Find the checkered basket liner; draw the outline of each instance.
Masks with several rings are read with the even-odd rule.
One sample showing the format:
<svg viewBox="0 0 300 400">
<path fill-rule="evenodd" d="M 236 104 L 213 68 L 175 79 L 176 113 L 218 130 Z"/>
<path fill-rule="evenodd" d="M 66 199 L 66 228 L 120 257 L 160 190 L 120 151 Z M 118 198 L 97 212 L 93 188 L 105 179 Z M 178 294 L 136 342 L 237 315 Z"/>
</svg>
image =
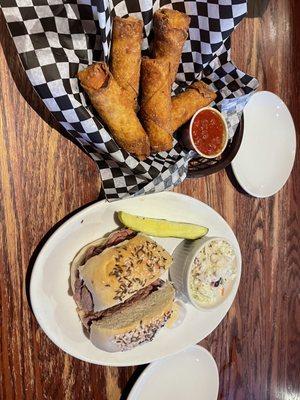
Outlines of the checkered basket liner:
<svg viewBox="0 0 300 400">
<path fill-rule="evenodd" d="M 19 55 L 28 77 L 35 89 L 49 109 L 59 122 L 93 159 L 99 167 L 105 194 L 108 200 L 118 199 L 130 195 L 137 195 L 165 190 L 178 184 L 185 179 L 192 153 L 184 150 L 175 139 L 172 151 L 152 155 L 144 161 L 140 161 L 120 148 L 103 125 L 91 106 L 76 77 L 77 72 L 93 62 L 101 60 L 108 61 L 109 56 L 112 19 L 115 15 L 122 17 L 130 15 L 142 19 L 144 23 L 143 51 L 148 49 L 152 34 L 152 25 L 153 13 L 161 7 L 168 7 L 187 13 L 191 18 L 189 37 L 184 46 L 176 80 L 173 86 L 173 94 L 177 94 L 193 81 L 201 79 L 210 84 L 217 93 L 216 106 L 225 105 L 227 99 L 231 99 L 230 107 L 233 118 L 230 127 L 232 136 L 239 120 L 239 114 L 232 113 L 232 106 L 244 103 L 242 99 L 257 88 L 257 80 L 236 69 L 230 58 L 230 34 L 247 13 L 247 0 L 192 0 L 188 1 L 126 0 L 0 0 L 2 10 Z"/>
</svg>

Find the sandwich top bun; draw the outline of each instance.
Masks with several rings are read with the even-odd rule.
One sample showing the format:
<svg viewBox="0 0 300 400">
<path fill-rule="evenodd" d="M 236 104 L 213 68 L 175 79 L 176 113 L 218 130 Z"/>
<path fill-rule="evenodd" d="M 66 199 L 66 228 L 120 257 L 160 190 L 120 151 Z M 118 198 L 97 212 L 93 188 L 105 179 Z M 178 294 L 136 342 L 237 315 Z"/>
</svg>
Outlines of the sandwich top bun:
<svg viewBox="0 0 300 400">
<path fill-rule="evenodd" d="M 73 277 L 78 271 L 80 278 L 92 296 L 93 306 L 93 312 L 105 310 L 118 304 L 122 303 L 143 288 L 149 285 L 159 278 L 171 265 L 172 259 L 170 254 L 153 240 L 146 236 L 139 234 L 112 247 L 106 248 L 98 255 L 91 257 L 82 265 L 80 265 L 89 246 L 86 247 L 84 252 L 80 252 L 74 260 L 71 268 Z M 71 277 L 71 282 L 74 293 L 74 278 Z M 96 242 L 100 244 L 104 245 L 106 239 Z"/>
<path fill-rule="evenodd" d="M 173 287 L 169 282 L 165 282 L 161 287 L 151 293 L 145 298 L 138 300 L 131 305 L 127 307 L 122 308 L 109 317 L 105 317 L 97 321 L 93 321 L 90 328 L 90 339 L 95 346 L 101 349 L 109 352 L 124 351 L 129 350 L 138 345 L 152 340 L 159 329 L 163 327 L 172 314 L 173 303 L 175 295 L 175 291 Z"/>
</svg>

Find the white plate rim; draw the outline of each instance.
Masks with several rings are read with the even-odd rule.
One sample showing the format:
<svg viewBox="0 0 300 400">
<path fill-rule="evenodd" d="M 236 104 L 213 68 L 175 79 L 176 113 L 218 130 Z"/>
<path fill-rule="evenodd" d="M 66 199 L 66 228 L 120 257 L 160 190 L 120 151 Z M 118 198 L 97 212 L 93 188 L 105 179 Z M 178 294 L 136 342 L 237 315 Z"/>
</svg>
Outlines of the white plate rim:
<svg viewBox="0 0 300 400">
<path fill-rule="evenodd" d="M 269 192 L 265 194 L 259 194 L 248 187 L 243 181 L 238 172 L 239 168 L 236 166 L 235 159 L 232 160 L 231 165 L 233 172 L 238 183 L 245 192 L 256 198 L 261 198 L 261 199 L 270 197 L 274 195 L 281 190 L 288 180 L 292 172 L 295 162 L 297 143 L 296 130 L 293 118 L 287 106 L 283 100 L 279 96 L 272 92 L 263 90 L 265 91 L 258 91 L 254 93 L 251 97 L 250 102 L 253 96 L 254 97 L 262 94 L 266 94 L 271 95 L 275 97 L 281 101 L 284 105 L 291 118 L 291 121 L 293 125 L 293 136 L 295 144 L 292 165 L 289 175 L 287 176 L 285 180 L 279 188 L 274 189 L 274 191 Z M 244 120 L 245 122 L 245 115 Z"/>
<path fill-rule="evenodd" d="M 89 205 L 73 215 L 65 221 L 54 231 L 43 245 L 35 261 L 31 272 L 29 289 L 30 301 L 31 306 L 36 319 L 40 327 L 48 338 L 60 349 L 73 357 L 92 364 L 98 365 L 122 367 L 125 366 L 140 365 L 159 360 L 177 353 L 186 349 L 194 344 L 184 345 L 182 345 L 177 351 L 152 358 L 151 361 L 143 362 L 135 362 L 135 363 L 123 361 L 110 362 L 105 360 L 93 360 L 81 354 L 80 355 L 72 353 L 69 348 L 62 343 L 57 341 L 49 331 L 45 325 L 38 311 L 38 299 L 35 297 L 34 288 L 36 284 L 38 271 L 38 266 L 44 255 L 48 250 L 49 243 L 54 236 L 58 235 L 64 229 L 67 224 L 71 223 L 78 218 L 83 218 L 92 209 L 100 204 L 105 204 L 107 205 L 112 204 L 105 199 Z M 180 193 L 168 191 L 156 193 L 138 197 L 144 197 L 161 195 L 165 194 L 184 198 L 189 201 L 193 201 L 199 203 L 203 206 L 212 210 L 231 230 L 236 240 L 237 247 L 236 249 L 238 258 L 240 262 L 239 267 L 239 274 L 237 277 L 235 285 L 235 292 L 229 307 L 215 328 L 210 330 L 205 337 L 207 337 L 221 322 L 227 314 L 236 296 L 240 281 L 242 270 L 242 257 L 239 244 L 235 235 L 232 229 L 225 219 L 219 213 L 206 203 L 187 195 Z M 118 202 L 127 201 L 131 198 L 125 198 L 118 201 Z M 193 344 L 200 342 L 198 340 Z"/>
<path fill-rule="evenodd" d="M 177 353 L 171 355 L 161 358 L 163 359 L 156 360 L 150 363 L 142 372 L 132 387 L 128 396 L 126 400 L 139 400 L 136 396 L 138 395 L 137 391 L 138 391 L 140 386 L 143 385 L 143 382 L 149 373 L 155 368 L 159 367 L 159 363 L 162 362 L 168 358 L 172 358 L 173 356 L 179 354 Z M 217 381 L 217 395 L 218 397 L 219 387 L 219 372 L 218 367 L 214 358 L 210 352 L 205 348 L 203 346 L 197 345 L 192 345 L 181 351 L 184 352 L 191 350 L 198 352 L 204 353 L 209 356 L 209 358 L 213 361 L 214 369 L 216 373 Z"/>
</svg>

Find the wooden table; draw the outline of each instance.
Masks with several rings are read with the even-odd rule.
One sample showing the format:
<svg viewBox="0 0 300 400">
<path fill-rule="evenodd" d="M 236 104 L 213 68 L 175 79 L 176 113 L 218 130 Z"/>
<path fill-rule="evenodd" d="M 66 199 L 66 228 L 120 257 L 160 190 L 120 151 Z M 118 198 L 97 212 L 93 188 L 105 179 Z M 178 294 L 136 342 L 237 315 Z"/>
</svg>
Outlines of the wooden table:
<svg viewBox="0 0 300 400">
<path fill-rule="evenodd" d="M 57 131 L 58 126 L 32 89 L 18 61 L 13 43 L 1 18 L 0 38 L 2 43 L 0 70 L 1 87 L 0 100 L 0 155 L 1 281 L 0 399 L 120 399 L 125 399 L 131 384 L 142 368 L 113 368 L 90 365 L 73 358 L 57 348 L 40 329 L 29 307 L 27 297 L 28 282 L 36 247 L 53 226 L 65 216 L 82 206 L 97 199 L 100 183 L 96 167 L 90 159 Z M 236 299 L 227 316 L 215 331 L 201 343 L 213 354 L 220 371 L 220 399 L 245 400 L 257 400 L 276 399 L 295 400 L 300 398 L 299 377 L 299 314 L 299 230 L 300 170 L 299 154 L 291 177 L 283 189 L 274 197 L 264 200 L 252 198 L 236 190 L 225 171 L 204 179 L 187 180 L 175 190 L 205 201 L 220 212 L 233 228 L 240 243 L 244 261 L 241 285 Z M 252 17 L 244 20 L 233 37 L 233 59 L 241 69 L 259 78 L 262 89 L 273 91 L 283 98 L 292 112 L 297 128 L 300 129 L 299 96 L 300 42 L 299 37 L 300 9 L 298 0 L 279 0 L 261 1 L 250 1 L 249 10 Z"/>
</svg>

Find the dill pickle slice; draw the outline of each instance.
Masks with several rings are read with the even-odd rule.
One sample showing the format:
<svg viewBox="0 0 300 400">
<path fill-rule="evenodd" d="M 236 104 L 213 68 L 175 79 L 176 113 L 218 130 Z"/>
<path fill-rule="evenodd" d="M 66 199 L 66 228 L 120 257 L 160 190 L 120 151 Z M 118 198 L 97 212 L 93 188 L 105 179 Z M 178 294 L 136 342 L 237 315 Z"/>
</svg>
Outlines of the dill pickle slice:
<svg viewBox="0 0 300 400">
<path fill-rule="evenodd" d="M 171 237 L 187 239 L 196 239 L 200 238 L 204 236 L 208 233 L 208 228 L 198 225 L 189 223 L 170 221 L 163 219 L 159 219 L 143 217 L 127 213 L 128 212 L 120 211 L 118 213 L 118 217 L 121 223 L 127 227 L 135 231 L 141 232 L 147 234 L 151 236 L 162 237 Z"/>
</svg>

